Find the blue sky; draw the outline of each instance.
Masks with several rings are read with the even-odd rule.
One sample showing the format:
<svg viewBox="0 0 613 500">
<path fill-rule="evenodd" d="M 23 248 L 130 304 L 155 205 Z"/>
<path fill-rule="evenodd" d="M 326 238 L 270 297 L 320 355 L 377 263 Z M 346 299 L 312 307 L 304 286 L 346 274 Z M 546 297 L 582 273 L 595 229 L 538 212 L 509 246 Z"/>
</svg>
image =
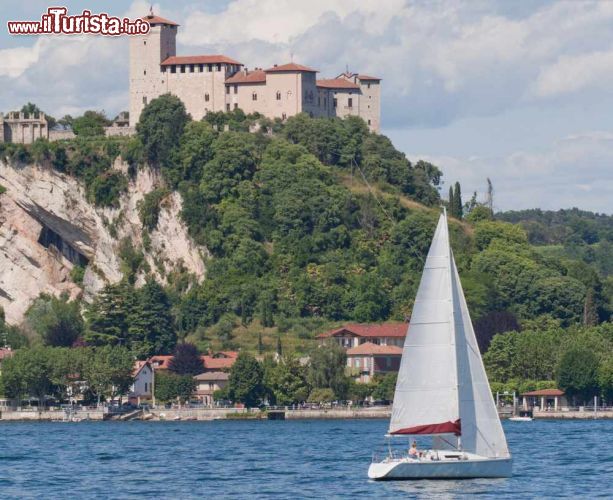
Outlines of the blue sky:
<svg viewBox="0 0 613 500">
<path fill-rule="evenodd" d="M 411 160 L 426 158 L 441 167 L 447 184 L 460 180 L 466 198 L 475 190 L 482 194 L 489 176 L 495 185 L 495 208 L 503 210 L 539 207 L 546 209 L 577 207 L 612 214 L 613 180 L 613 1 L 523 1 L 349 0 L 240 0 L 212 1 L 166 0 L 152 4 L 156 13 L 181 23 L 177 46 L 180 54 L 225 53 L 252 67 L 293 60 L 319 68 L 322 76 L 334 76 L 348 65 L 350 69 L 383 77 L 382 129 Z M 86 109 L 101 109 L 113 116 L 128 105 L 127 40 L 96 37 L 14 37 L 0 31 L 0 78 L 3 82 L 0 109 L 7 111 L 31 100 L 53 115 L 77 114 Z M 71 13 L 85 9 L 133 17 L 147 13 L 150 3 L 139 0 L 129 1 L 63 1 Z M 0 5 L 1 21 L 38 19 L 50 3 L 34 0 L 15 5 Z"/>
</svg>

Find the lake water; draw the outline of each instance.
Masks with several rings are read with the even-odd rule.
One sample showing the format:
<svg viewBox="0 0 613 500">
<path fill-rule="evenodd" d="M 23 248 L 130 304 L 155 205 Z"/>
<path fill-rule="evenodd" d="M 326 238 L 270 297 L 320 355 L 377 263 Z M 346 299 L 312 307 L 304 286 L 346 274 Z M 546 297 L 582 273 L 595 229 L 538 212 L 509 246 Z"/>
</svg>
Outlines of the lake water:
<svg viewBox="0 0 613 500">
<path fill-rule="evenodd" d="M 588 498 L 613 497 L 613 421 L 539 421 L 524 423 L 505 422 L 504 426 L 514 458 L 514 475 L 511 479 L 380 482 L 369 481 L 366 474 L 373 451 L 382 448 L 387 420 L 320 420 L 313 421 L 118 422 L 46 423 L 0 423 L 0 498 L 28 497 L 65 498 L 219 498 L 223 497 L 244 498 L 375 498 L 453 498 L 474 495 L 509 498 L 562 497 Z"/>
</svg>

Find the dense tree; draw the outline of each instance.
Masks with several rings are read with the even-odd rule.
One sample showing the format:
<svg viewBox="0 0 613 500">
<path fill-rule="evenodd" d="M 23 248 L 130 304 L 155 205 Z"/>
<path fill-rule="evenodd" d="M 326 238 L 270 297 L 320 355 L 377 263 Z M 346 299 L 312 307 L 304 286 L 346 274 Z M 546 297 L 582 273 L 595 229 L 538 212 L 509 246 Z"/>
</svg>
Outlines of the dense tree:
<svg viewBox="0 0 613 500">
<path fill-rule="evenodd" d="M 127 318 L 128 328 L 128 345 L 137 357 L 144 359 L 155 354 L 168 354 L 174 349 L 177 339 L 173 318 L 171 314 L 171 305 L 168 296 L 162 287 L 154 280 L 148 279 L 143 287 L 136 292 L 136 296 Z"/>
<path fill-rule="evenodd" d="M 278 405 L 289 405 L 306 401 L 309 393 L 309 388 L 306 379 L 305 369 L 300 364 L 297 358 L 291 356 L 287 356 L 280 359 L 278 363 L 273 363 L 265 369 L 264 382 L 266 387 L 271 395 L 271 401 Z"/>
<path fill-rule="evenodd" d="M 204 365 L 197 348 L 194 344 L 185 342 L 177 345 L 172 358 L 169 364 L 169 370 L 178 375 L 198 375 L 204 371 Z"/>
<path fill-rule="evenodd" d="M 231 400 L 244 404 L 248 407 L 256 406 L 265 392 L 265 387 L 263 381 L 263 369 L 256 359 L 247 353 L 241 352 L 237 358 L 230 372 L 228 386 L 228 395 Z"/>
<path fill-rule="evenodd" d="M 376 400 L 385 400 L 389 401 L 393 400 L 396 385 L 397 377 L 397 373 L 390 373 L 384 375 L 374 382 L 375 387 L 371 395 Z"/>
<path fill-rule="evenodd" d="M 76 301 L 69 301 L 67 296 L 63 296 L 59 298 L 43 294 L 33 302 L 26 312 L 25 317 L 29 326 L 37 333 L 46 345 L 58 347 L 70 347 L 82 335 L 84 328 L 83 320 L 80 311 L 80 304 Z"/>
<path fill-rule="evenodd" d="M 87 312 L 87 328 L 84 337 L 86 342 L 91 345 L 106 345 L 125 344 L 128 340 L 128 318 L 132 311 L 134 300 L 134 290 L 124 281 L 117 284 L 105 286 L 97 296 Z"/>
<path fill-rule="evenodd" d="M 74 134 L 80 137 L 85 137 L 104 136 L 105 132 L 103 128 L 111 124 L 111 123 L 103 112 L 91 111 L 86 111 L 82 116 L 72 120 L 71 124 Z"/>
<path fill-rule="evenodd" d="M 171 157 L 177 148 L 184 129 L 190 118 L 185 110 L 185 106 L 179 98 L 170 94 L 164 94 L 150 102 L 143 110 L 136 127 L 138 136 L 142 143 L 147 160 L 153 164 L 162 168 L 162 172 L 166 173 L 167 168 L 173 172 L 177 169 L 171 164 Z M 175 175 L 171 173 L 170 178 L 175 179 Z"/>
<path fill-rule="evenodd" d="M 196 382 L 192 375 L 179 375 L 175 373 L 162 371 L 156 372 L 155 389 L 154 389 L 156 399 L 162 402 L 170 402 L 176 400 L 180 402 L 185 402 L 189 400 L 196 387 Z"/>
<path fill-rule="evenodd" d="M 594 396 L 598 395 L 598 378 L 599 360 L 595 353 L 587 347 L 573 347 L 564 352 L 561 358 L 557 371 L 557 382 L 559 387 L 570 397 L 579 402 L 588 402 Z"/>
<path fill-rule="evenodd" d="M 0 347 L 8 346 L 13 349 L 17 349 L 28 346 L 29 342 L 28 338 L 24 334 L 18 327 L 6 323 L 4 309 L 0 305 Z"/>
<path fill-rule="evenodd" d="M 480 317 L 474 323 L 474 327 L 477 340 L 481 353 L 485 353 L 490 345 L 491 340 L 496 334 L 511 331 L 520 331 L 520 326 L 515 315 L 508 311 L 492 311 Z"/>
<path fill-rule="evenodd" d="M 308 401 L 312 403 L 327 403 L 331 402 L 335 400 L 335 395 L 334 391 L 330 388 L 314 388 L 309 395 Z"/>
<path fill-rule="evenodd" d="M 463 207 L 461 195 L 461 190 L 460 183 L 456 182 L 454 186 L 453 199 L 452 215 L 459 219 L 463 219 Z"/>
<path fill-rule="evenodd" d="M 346 360 L 346 354 L 343 348 L 336 344 L 330 344 L 318 348 L 313 351 L 310 358 L 310 363 L 307 372 L 307 379 L 310 386 L 314 388 L 328 388 L 332 390 L 337 398 L 341 400 L 346 399 L 349 383 L 348 378 L 345 374 Z"/>
<path fill-rule="evenodd" d="M 97 398 L 99 404 L 103 397 L 111 399 L 121 394 L 125 394 L 133 381 L 132 374 L 134 363 L 134 357 L 127 348 L 120 346 L 113 346 L 108 345 L 89 350 L 89 356 L 83 366 L 83 375 L 90 389 Z"/>
<path fill-rule="evenodd" d="M 6 396 L 20 400 L 29 396 L 35 397 L 42 406 L 46 396 L 51 395 L 53 388 L 53 384 L 51 378 L 51 368 L 50 363 L 49 348 L 39 346 L 31 349 L 20 349 L 16 351 L 13 356 L 4 360 L 2 366 L 2 378 L 4 389 Z"/>
</svg>

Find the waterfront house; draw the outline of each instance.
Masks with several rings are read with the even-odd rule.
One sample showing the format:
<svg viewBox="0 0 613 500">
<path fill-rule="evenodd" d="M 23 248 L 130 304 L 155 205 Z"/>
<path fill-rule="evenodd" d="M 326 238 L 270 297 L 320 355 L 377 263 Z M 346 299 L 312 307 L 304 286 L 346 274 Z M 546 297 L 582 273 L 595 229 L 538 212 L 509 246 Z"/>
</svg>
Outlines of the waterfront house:
<svg viewBox="0 0 613 500">
<path fill-rule="evenodd" d="M 365 343 L 369 343 L 377 345 L 402 347 L 407 334 L 408 324 L 404 322 L 390 322 L 379 324 L 348 324 L 339 328 L 322 333 L 316 337 L 319 341 L 319 345 L 323 345 L 329 342 L 335 342 L 347 349 L 353 348 Z"/>
<path fill-rule="evenodd" d="M 224 388 L 227 384 L 229 379 L 229 375 L 227 372 L 217 371 L 208 371 L 195 376 L 194 379 L 196 382 L 196 389 L 194 394 L 205 406 L 213 406 L 214 400 L 214 392 Z"/>
<path fill-rule="evenodd" d="M 369 383 L 375 375 L 379 374 L 384 375 L 391 372 L 398 372 L 403 349 L 399 346 L 395 345 L 375 344 L 371 342 L 365 342 L 347 350 L 347 366 L 357 382 L 362 383 Z"/>
<path fill-rule="evenodd" d="M 153 367 L 151 365 L 148 361 L 136 361 L 134 366 L 133 373 L 134 382 L 130 388 L 128 397 L 129 402 L 139 405 L 142 399 L 151 399 L 153 395 L 154 373 Z"/>
<path fill-rule="evenodd" d="M 564 392 L 559 389 L 544 389 L 540 390 L 532 391 L 521 394 L 522 399 L 522 405 L 524 410 L 551 411 L 557 411 L 563 409 L 568 409 L 568 402 Z"/>
</svg>

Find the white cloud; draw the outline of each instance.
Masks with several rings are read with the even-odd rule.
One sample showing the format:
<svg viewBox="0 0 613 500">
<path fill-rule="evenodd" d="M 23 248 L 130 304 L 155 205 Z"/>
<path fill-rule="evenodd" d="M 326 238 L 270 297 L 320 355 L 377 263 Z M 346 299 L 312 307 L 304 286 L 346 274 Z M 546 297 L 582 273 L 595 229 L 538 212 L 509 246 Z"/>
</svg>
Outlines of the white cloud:
<svg viewBox="0 0 613 500">
<path fill-rule="evenodd" d="M 602 51 L 574 56 L 560 56 L 555 63 L 545 67 L 541 70 L 533 90 L 536 96 L 543 97 L 552 97 L 575 92 L 591 87 L 610 89 L 613 82 L 613 49 L 608 51 Z"/>
<path fill-rule="evenodd" d="M 16 78 L 20 76 L 29 68 L 39 60 L 40 49 L 45 40 L 39 39 L 32 47 L 21 47 L 4 49 L 0 50 L 0 60 L 4 62 L 0 66 L 0 76 L 5 76 L 11 78 Z"/>
<path fill-rule="evenodd" d="M 484 193 L 487 176 L 491 179 L 496 190 L 495 209 L 502 210 L 529 208 L 558 209 L 576 206 L 584 209 L 613 214 L 610 192 L 613 192 L 613 133 L 606 131 L 595 131 L 569 136 L 558 140 L 543 152 L 519 151 L 503 157 L 472 157 L 434 156 L 410 154 L 411 158 L 424 158 L 440 166 L 445 173 L 447 184 L 460 180 L 464 194 L 467 199 L 473 191 Z"/>
</svg>

